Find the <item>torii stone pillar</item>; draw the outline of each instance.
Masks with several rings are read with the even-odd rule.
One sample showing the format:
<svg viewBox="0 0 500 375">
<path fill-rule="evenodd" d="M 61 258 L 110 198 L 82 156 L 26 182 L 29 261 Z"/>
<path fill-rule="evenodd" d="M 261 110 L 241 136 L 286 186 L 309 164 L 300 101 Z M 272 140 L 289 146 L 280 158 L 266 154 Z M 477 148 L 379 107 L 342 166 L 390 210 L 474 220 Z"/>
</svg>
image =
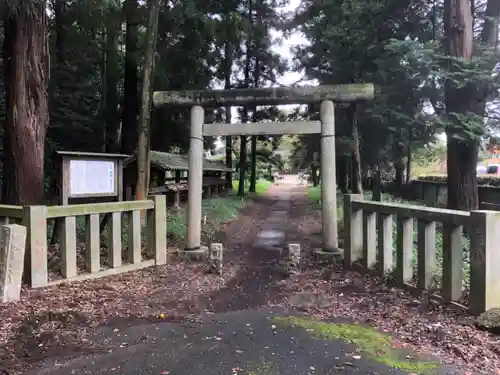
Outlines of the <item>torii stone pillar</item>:
<svg viewBox="0 0 500 375">
<path fill-rule="evenodd" d="M 320 167 L 321 173 L 321 196 L 322 218 L 323 251 L 328 252 L 333 252 L 338 251 L 337 205 L 336 192 L 337 188 L 336 179 L 336 161 L 335 138 L 335 120 L 334 105 L 332 101 L 322 101 L 320 108 L 321 134 L 321 139 L 320 143 L 321 149 Z"/>
<path fill-rule="evenodd" d="M 371 100 L 374 96 L 374 86 L 370 84 L 352 84 L 327 86 L 305 87 L 216 90 L 195 90 L 154 92 L 153 97 L 154 106 L 169 105 L 191 106 L 191 131 L 190 135 L 188 208 L 187 223 L 188 228 L 185 253 L 193 257 L 201 256 L 206 250 L 201 248 L 201 215 L 203 148 L 203 136 L 246 135 L 287 134 L 304 134 L 321 133 L 321 180 L 323 253 L 335 253 L 338 249 L 337 216 L 336 198 L 335 135 L 334 101 L 348 101 Z M 238 124 L 222 124 L 218 123 L 204 124 L 204 113 L 203 106 L 221 107 L 256 105 L 310 104 L 311 103 L 321 103 L 320 114 L 320 121 L 302 121 Z"/>
<path fill-rule="evenodd" d="M 204 108 L 200 106 L 192 106 L 190 116 L 190 148 L 188 158 L 188 197 L 187 224 L 186 251 L 200 250 L 201 238 L 201 229 L 203 177 L 203 161 L 204 155 L 203 138 Z"/>
</svg>

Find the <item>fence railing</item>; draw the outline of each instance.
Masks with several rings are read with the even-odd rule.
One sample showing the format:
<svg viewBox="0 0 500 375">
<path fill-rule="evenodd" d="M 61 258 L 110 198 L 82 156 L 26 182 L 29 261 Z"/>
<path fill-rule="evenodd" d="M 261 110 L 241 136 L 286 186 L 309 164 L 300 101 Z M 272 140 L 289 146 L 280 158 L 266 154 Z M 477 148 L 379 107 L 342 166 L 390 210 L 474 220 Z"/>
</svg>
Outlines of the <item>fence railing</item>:
<svg viewBox="0 0 500 375">
<path fill-rule="evenodd" d="M 422 291 L 438 292 L 447 301 L 462 301 L 465 289 L 469 291 L 467 303 L 471 312 L 479 313 L 493 307 L 500 307 L 500 273 L 498 269 L 500 262 L 500 213 L 491 211 L 476 211 L 468 212 L 417 206 L 365 201 L 358 195 L 346 194 L 344 198 L 345 261 L 347 266 L 361 267 L 365 270 L 372 270 L 382 277 L 392 274 L 398 286 L 410 286 Z M 396 223 L 392 222 L 395 215 Z"/>
<path fill-rule="evenodd" d="M 0 219 L 5 223 L 16 221 L 27 227 L 26 255 L 24 272 L 26 280 L 31 287 L 36 288 L 68 281 L 75 281 L 106 276 L 166 263 L 167 259 L 167 224 L 165 195 L 156 195 L 147 200 L 137 201 L 57 206 L 30 206 L 24 207 L 0 205 Z M 62 221 L 58 245 L 52 250 L 48 244 L 48 228 L 54 218 Z M 49 257 L 55 257 L 62 278 L 50 280 Z M 101 220 L 106 214 L 111 218 L 106 224 L 104 233 L 101 233 Z M 143 245 L 152 256 L 152 259 L 143 259 Z M 102 265 L 103 246 L 105 248 L 107 268 Z M 145 226 L 141 222 L 141 211 L 146 211 Z M 78 265 L 81 256 L 83 256 L 83 269 Z M 83 218 L 79 221 L 77 226 L 77 218 Z M 144 228 L 145 236 L 141 235 Z"/>
<path fill-rule="evenodd" d="M 9 205 L 0 205 L 0 225 L 4 225 L 21 222 L 23 217 L 23 207 L 21 206 Z"/>
</svg>

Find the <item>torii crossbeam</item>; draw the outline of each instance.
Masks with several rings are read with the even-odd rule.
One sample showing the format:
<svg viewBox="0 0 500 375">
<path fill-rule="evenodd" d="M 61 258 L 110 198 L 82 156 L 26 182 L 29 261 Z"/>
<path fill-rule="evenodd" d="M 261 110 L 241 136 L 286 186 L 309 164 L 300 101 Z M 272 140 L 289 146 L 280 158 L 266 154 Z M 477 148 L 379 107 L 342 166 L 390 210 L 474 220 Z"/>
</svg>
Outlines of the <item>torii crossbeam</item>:
<svg viewBox="0 0 500 375">
<path fill-rule="evenodd" d="M 347 102 L 369 100 L 374 98 L 374 84 L 350 84 L 307 87 L 254 88 L 250 89 L 166 91 L 154 92 L 153 101 L 155 106 L 178 106 L 191 107 L 188 191 L 187 235 L 185 251 L 194 253 L 205 250 L 201 248 L 201 221 L 203 161 L 203 136 L 282 134 L 302 134 L 321 133 L 321 175 L 322 227 L 323 251 L 334 252 L 338 250 L 336 182 L 335 121 L 334 102 Z M 221 124 L 204 124 L 204 107 L 255 106 L 266 105 L 310 104 L 320 103 L 320 121 L 302 121 L 259 123 Z"/>
</svg>

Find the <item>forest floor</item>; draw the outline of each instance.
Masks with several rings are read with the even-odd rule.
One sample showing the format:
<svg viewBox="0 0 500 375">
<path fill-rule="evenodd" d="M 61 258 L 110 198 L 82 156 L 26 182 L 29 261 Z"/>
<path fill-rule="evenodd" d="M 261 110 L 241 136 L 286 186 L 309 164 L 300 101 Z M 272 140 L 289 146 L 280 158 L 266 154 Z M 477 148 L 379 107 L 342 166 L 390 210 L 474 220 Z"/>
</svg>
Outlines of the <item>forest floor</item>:
<svg viewBox="0 0 500 375">
<path fill-rule="evenodd" d="M 344 270 L 341 265 L 318 266 L 311 259 L 312 250 L 320 245 L 320 216 L 316 205 L 311 204 L 306 195 L 306 187 L 280 181 L 272 187 L 267 196 L 257 198 L 240 212 L 239 216 L 225 228 L 226 248 L 223 277 L 207 274 L 205 265 L 171 259 L 168 265 L 101 279 L 25 292 L 20 302 L 0 306 L 0 374 L 169 374 L 246 374 L 250 375 L 327 374 L 415 374 L 419 373 L 468 374 L 483 372 L 500 375 L 500 338 L 475 329 L 472 317 L 456 309 L 422 300 L 386 286 L 382 281 Z M 284 230 L 283 245 L 300 242 L 304 257 L 301 273 L 287 277 L 279 270 L 280 252 L 255 242 L 271 226 L 276 225 Z M 271 221 L 274 209 L 287 214 L 278 222 Z"/>
</svg>

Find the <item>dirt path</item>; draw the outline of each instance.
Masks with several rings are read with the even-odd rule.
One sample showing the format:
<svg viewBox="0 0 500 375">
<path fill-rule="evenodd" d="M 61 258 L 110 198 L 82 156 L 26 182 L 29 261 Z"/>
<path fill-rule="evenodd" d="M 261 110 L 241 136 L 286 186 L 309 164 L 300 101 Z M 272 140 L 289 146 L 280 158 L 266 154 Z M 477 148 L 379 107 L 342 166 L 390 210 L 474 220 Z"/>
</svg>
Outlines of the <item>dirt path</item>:
<svg viewBox="0 0 500 375">
<path fill-rule="evenodd" d="M 16 373 L 43 360 L 105 350 L 91 340 L 94 333 L 104 327 L 120 328 L 157 322 L 158 313 L 164 313 L 168 322 L 182 321 L 191 316 L 211 312 L 247 309 L 272 303 L 280 303 L 283 298 L 276 283 L 283 278 L 275 268 L 267 265 L 274 256 L 273 252 L 254 248 L 252 244 L 259 229 L 265 222 L 274 203 L 282 201 L 290 202 L 290 187 L 272 186 L 269 196 L 259 198 L 243 209 L 239 216 L 225 228 L 227 252 L 225 260 L 223 277 L 207 274 L 205 264 L 187 263 L 174 260 L 167 265 L 101 279 L 35 290 L 24 290 L 21 301 L 0 306 L 0 373 Z M 283 193 L 289 197 L 283 201 Z"/>
<path fill-rule="evenodd" d="M 160 374 L 283 374 L 420 373 L 411 366 L 400 372 L 388 368 L 402 359 L 393 357 L 393 349 L 404 349 L 403 362 L 419 357 L 412 350 L 435 353 L 445 363 L 466 365 L 465 369 L 496 371 L 500 341 L 474 329 L 468 316 L 438 305 L 424 305 L 422 301 L 389 288 L 382 282 L 344 270 L 340 265 L 319 268 L 311 260 L 310 253 L 321 244 L 319 213 L 307 201 L 305 188 L 287 180 L 272 187 L 268 195 L 255 200 L 225 229 L 227 250 L 223 277 L 206 274 L 203 264 L 173 261 L 167 266 L 94 281 L 51 288 L 26 294 L 21 302 L 0 308 L 0 341 L 0 374 L 19 373 L 29 365 L 41 366 L 29 374 Z M 354 321 L 394 334 L 394 339 L 383 338 L 373 331 L 335 333 L 337 325 L 329 326 L 330 339 L 315 344 L 290 327 L 271 328 L 270 320 L 297 313 L 334 322 Z M 286 278 L 280 270 L 279 262 L 283 254 L 277 250 L 292 242 L 301 244 L 305 259 L 301 274 Z M 389 358 L 384 367 L 357 351 L 372 351 L 374 344 L 358 342 L 369 333 L 370 342 L 380 340 Z M 255 372 L 256 363 L 262 359 L 279 367 L 279 372 Z M 472 374 L 447 367 L 438 367 L 439 373 Z M 301 336 L 304 344 L 298 346 L 292 341 Z M 162 321 L 156 317 L 160 311 L 167 316 Z M 349 346 L 345 341 L 357 343 L 359 348 Z M 330 349 L 320 351 L 322 345 Z M 245 346 L 253 347 L 247 353 Z"/>
<path fill-rule="evenodd" d="M 207 298 L 207 310 L 214 312 L 222 312 L 240 310 L 281 303 L 285 299 L 280 282 L 286 278 L 280 268 L 280 263 L 285 253 L 281 251 L 291 239 L 296 237 L 289 223 L 294 217 L 299 217 L 300 213 L 307 201 L 304 194 L 304 188 L 297 188 L 293 182 L 273 186 L 268 195 L 259 199 L 257 203 L 260 220 L 253 220 L 253 228 L 242 241 L 240 248 L 229 256 L 232 262 L 239 262 L 240 269 L 236 276 L 222 289 L 218 290 Z M 238 226 L 242 223 L 238 221 L 233 225 Z"/>
</svg>

